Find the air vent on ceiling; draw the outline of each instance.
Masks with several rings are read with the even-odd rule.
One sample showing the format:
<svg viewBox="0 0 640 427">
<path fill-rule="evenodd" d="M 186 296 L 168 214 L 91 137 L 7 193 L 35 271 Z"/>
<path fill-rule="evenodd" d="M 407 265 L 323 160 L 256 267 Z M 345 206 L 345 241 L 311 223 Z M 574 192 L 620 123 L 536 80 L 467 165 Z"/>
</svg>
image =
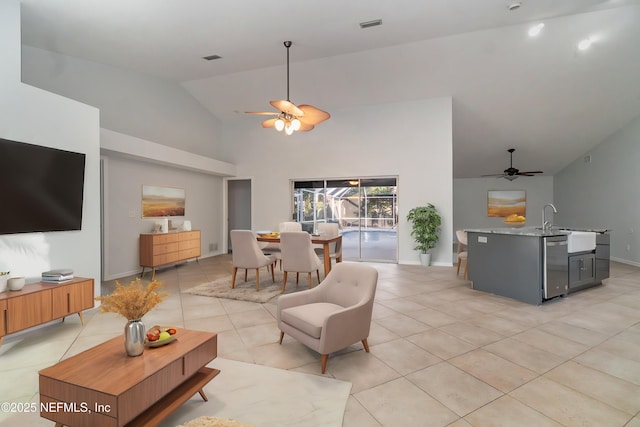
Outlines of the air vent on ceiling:
<svg viewBox="0 0 640 427">
<path fill-rule="evenodd" d="M 222 58 L 221 56 L 217 55 L 209 55 L 202 58 L 209 61 L 218 59 Z"/>
<path fill-rule="evenodd" d="M 362 22 L 359 24 L 361 28 L 362 29 L 382 25 L 382 21 L 381 19 L 377 19 L 377 20 L 368 21 L 366 22 Z"/>
</svg>

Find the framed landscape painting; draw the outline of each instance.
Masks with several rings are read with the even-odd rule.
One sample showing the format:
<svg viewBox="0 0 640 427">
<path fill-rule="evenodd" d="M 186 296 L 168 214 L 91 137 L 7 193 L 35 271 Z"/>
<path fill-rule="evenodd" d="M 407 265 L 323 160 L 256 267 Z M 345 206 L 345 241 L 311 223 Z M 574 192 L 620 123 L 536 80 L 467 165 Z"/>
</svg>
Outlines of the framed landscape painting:
<svg viewBox="0 0 640 427">
<path fill-rule="evenodd" d="M 167 217 L 184 216 L 185 212 L 185 190 L 180 188 L 161 187 L 157 186 L 143 185 L 142 192 L 142 218 L 148 218 Z"/>
<path fill-rule="evenodd" d="M 488 213 L 488 217 L 507 217 L 513 214 L 525 216 L 526 208 L 526 195 L 524 190 L 490 190 L 488 193 L 488 200 L 487 205 Z"/>
</svg>

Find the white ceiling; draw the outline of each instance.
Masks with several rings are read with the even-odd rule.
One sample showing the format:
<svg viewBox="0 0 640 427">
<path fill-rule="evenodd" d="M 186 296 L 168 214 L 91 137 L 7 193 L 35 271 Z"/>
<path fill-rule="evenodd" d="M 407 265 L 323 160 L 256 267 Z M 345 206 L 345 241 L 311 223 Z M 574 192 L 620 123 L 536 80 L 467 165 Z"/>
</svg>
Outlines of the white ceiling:
<svg viewBox="0 0 640 427">
<path fill-rule="evenodd" d="M 291 40 L 291 100 L 328 110 L 336 120 L 341 109 L 424 98 L 451 96 L 453 100 L 454 177 L 463 178 L 498 173 L 509 166 L 508 148 L 515 147 L 514 167 L 524 170 L 540 170 L 552 175 L 640 115 L 640 0 L 521 0 L 522 7 L 512 12 L 507 6 L 516 0 L 325 0 L 321 1 L 207 0 L 22 0 L 22 35 L 24 44 L 90 60 L 159 76 L 180 83 L 221 121 L 245 117 L 243 111 L 270 111 L 269 100 L 286 98 L 285 40 Z M 577 42 L 590 35 L 596 40 L 589 51 L 577 51 Z M 527 29 L 536 22 L 546 23 L 538 38 L 527 37 Z M 361 30 L 357 23 L 381 18 L 384 25 Z M 217 53 L 222 59 L 207 62 L 201 57 Z"/>
</svg>

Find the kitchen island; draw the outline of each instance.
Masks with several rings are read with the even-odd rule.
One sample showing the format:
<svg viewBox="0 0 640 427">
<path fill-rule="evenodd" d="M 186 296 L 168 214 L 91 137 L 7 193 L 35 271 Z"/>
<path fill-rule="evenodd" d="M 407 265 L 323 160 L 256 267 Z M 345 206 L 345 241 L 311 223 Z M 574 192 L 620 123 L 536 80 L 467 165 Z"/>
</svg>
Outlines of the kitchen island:
<svg viewBox="0 0 640 427">
<path fill-rule="evenodd" d="M 579 230 L 555 227 L 545 230 L 533 227 L 511 228 L 506 227 L 489 229 L 467 229 L 468 237 L 468 277 L 473 283 L 474 289 L 492 293 L 536 305 L 571 292 L 600 284 L 608 275 L 609 266 L 608 251 L 600 259 L 600 263 L 596 261 L 596 242 L 605 242 L 608 250 L 608 235 L 605 230 Z"/>
</svg>

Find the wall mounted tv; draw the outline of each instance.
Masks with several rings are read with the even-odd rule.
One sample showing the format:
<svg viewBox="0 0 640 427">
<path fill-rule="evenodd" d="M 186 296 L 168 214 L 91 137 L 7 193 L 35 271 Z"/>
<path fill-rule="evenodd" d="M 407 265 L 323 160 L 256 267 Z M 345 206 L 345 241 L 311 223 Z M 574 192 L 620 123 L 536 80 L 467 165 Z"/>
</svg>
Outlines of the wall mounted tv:
<svg viewBox="0 0 640 427">
<path fill-rule="evenodd" d="M 85 163 L 85 154 L 67 151 L 4 139 L 0 139 L 0 234 L 77 230 L 81 230 Z"/>
</svg>

